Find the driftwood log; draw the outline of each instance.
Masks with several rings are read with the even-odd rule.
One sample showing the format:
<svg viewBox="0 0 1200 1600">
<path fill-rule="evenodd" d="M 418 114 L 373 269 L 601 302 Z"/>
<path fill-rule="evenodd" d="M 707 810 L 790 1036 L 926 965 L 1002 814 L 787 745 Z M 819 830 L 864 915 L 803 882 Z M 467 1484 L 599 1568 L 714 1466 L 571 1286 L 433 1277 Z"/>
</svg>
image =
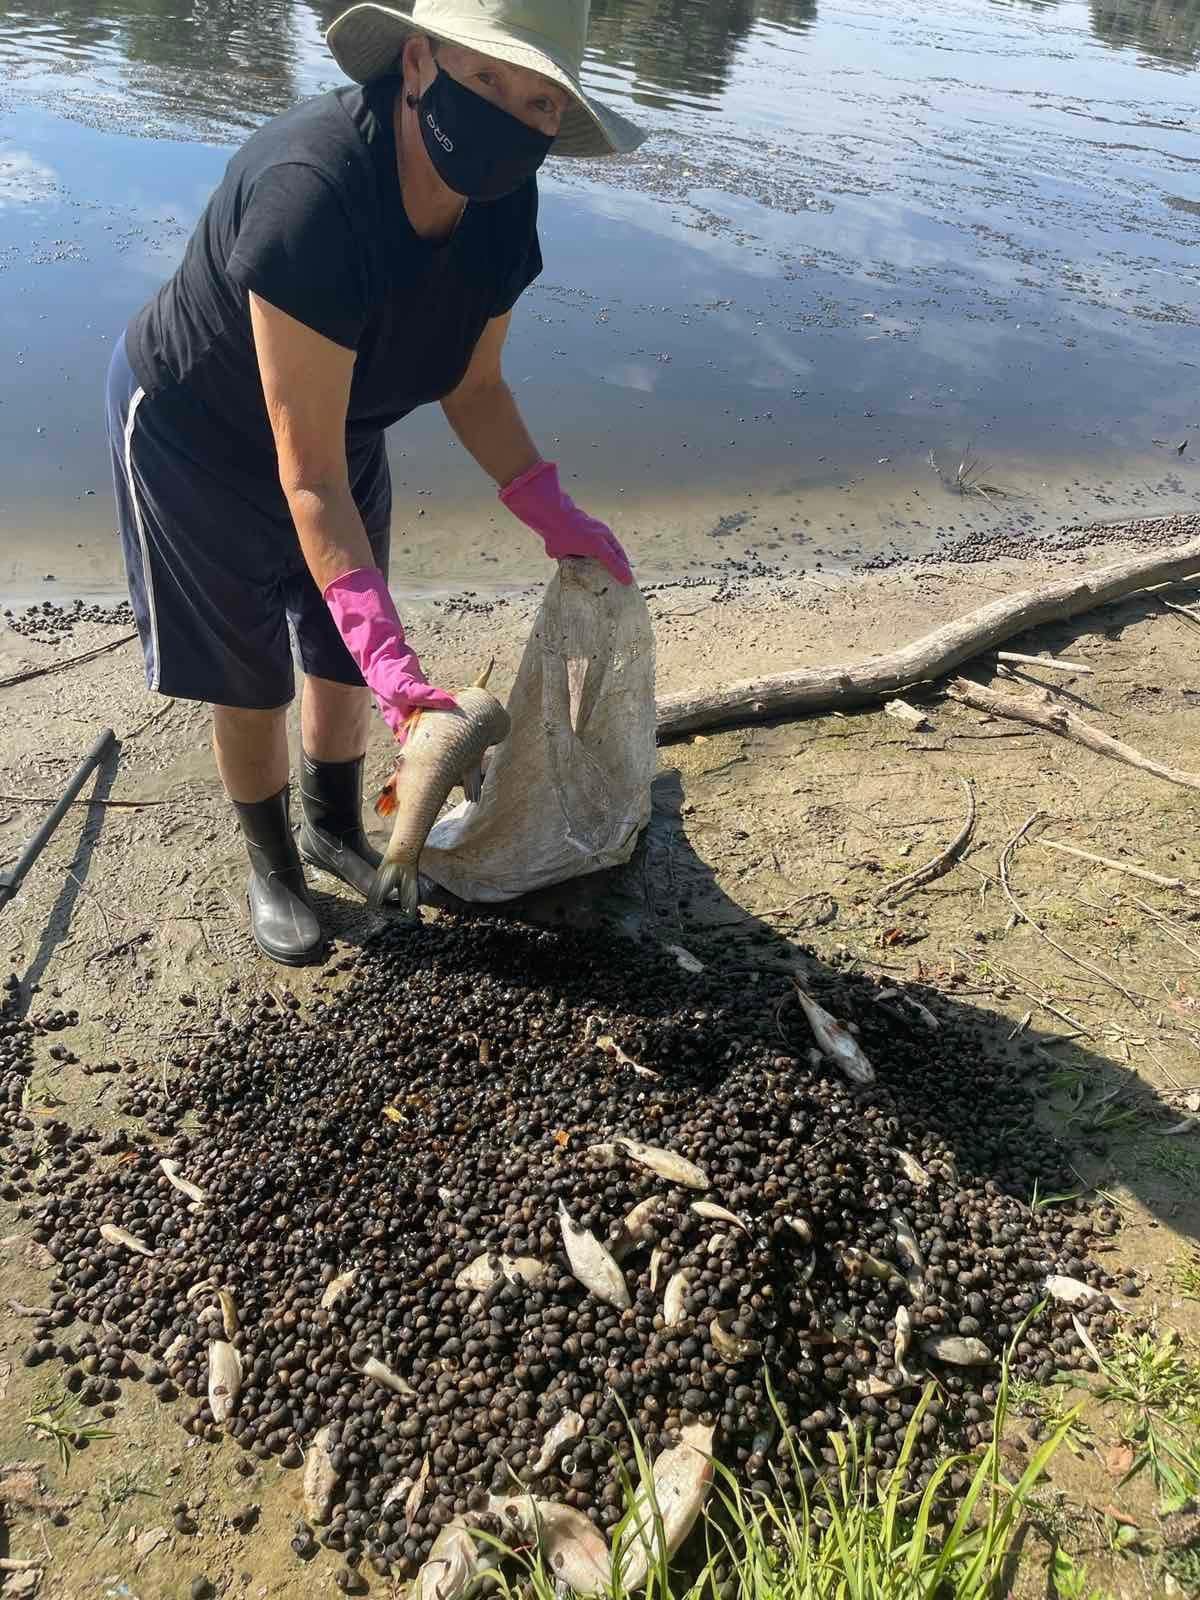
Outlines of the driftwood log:
<svg viewBox="0 0 1200 1600">
<path fill-rule="evenodd" d="M 805 668 L 704 690 L 691 690 L 661 697 L 657 703 L 657 730 L 660 741 L 712 727 L 793 715 L 806 715 L 867 703 L 948 674 L 958 666 L 1031 627 L 1071 617 L 1148 587 L 1178 580 L 1200 571 L 1200 538 L 1174 548 L 1131 556 L 1088 574 L 1059 579 L 995 600 L 888 654 L 839 665 Z"/>
<path fill-rule="evenodd" d="M 1044 691 L 1044 698 L 1022 697 L 1007 695 L 957 676 L 945 687 L 947 696 L 987 715 L 1014 719 L 1059 735 L 1163 780 L 1193 790 L 1200 790 L 1200 775 L 1169 767 L 1104 733 L 1057 703 Z"/>
</svg>

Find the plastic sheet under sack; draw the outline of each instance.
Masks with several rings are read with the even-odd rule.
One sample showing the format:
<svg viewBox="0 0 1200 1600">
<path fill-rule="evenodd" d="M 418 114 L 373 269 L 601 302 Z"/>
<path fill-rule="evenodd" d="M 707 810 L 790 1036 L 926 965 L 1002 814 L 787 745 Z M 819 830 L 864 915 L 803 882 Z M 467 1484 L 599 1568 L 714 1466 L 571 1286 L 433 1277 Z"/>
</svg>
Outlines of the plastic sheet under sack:
<svg viewBox="0 0 1200 1600">
<path fill-rule="evenodd" d="M 596 562 L 572 559 L 560 563 L 540 606 L 507 704 L 513 727 L 509 738 L 491 757 L 479 803 L 460 805 L 434 825 L 421 856 L 421 874 L 463 900 L 497 902 L 626 862 L 651 814 L 651 784 L 656 771 L 654 638 L 645 600 L 636 586 L 621 587 Z"/>
</svg>

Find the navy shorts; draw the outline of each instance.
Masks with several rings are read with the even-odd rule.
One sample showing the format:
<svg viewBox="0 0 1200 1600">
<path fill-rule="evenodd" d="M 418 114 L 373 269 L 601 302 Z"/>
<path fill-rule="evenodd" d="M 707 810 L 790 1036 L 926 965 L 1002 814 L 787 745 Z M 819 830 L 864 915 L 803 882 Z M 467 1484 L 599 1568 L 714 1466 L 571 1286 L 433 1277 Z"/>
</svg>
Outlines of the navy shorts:
<svg viewBox="0 0 1200 1600">
<path fill-rule="evenodd" d="M 295 692 L 290 626 L 304 672 L 348 685 L 363 683 L 306 564 L 276 475 L 237 466 L 215 427 L 177 398 L 144 394 L 130 365 L 123 335 L 114 350 L 107 381 L 107 418 L 119 527 L 132 606 L 143 649 L 148 687 L 169 696 L 249 709 L 272 709 L 288 703 Z M 387 574 L 392 491 L 382 433 L 354 452 L 350 482 L 378 566 Z"/>
</svg>

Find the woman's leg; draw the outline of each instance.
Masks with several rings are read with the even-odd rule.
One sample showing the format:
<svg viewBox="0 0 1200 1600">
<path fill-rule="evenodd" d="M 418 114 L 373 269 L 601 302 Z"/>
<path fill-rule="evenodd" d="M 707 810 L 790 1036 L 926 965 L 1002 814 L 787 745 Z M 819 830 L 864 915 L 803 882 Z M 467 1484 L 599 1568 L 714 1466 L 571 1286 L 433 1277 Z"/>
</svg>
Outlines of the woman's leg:
<svg viewBox="0 0 1200 1600">
<path fill-rule="evenodd" d="M 362 826 L 363 769 L 370 713 L 370 696 L 366 688 L 309 673 L 305 675 L 301 710 L 302 750 L 300 785 L 303 816 L 299 845 L 305 860 L 332 873 L 364 896 L 369 892 L 380 857 L 367 838 Z"/>
<path fill-rule="evenodd" d="M 277 794 L 288 783 L 289 763 L 286 730 L 286 706 L 264 711 L 213 705 L 213 745 L 217 768 L 228 797 L 234 803 L 256 803 Z"/>
<path fill-rule="evenodd" d="M 301 707 L 302 748 L 315 762 L 329 763 L 356 761 L 365 755 L 370 711 L 370 692 L 364 687 L 307 674 L 304 679 Z"/>
</svg>

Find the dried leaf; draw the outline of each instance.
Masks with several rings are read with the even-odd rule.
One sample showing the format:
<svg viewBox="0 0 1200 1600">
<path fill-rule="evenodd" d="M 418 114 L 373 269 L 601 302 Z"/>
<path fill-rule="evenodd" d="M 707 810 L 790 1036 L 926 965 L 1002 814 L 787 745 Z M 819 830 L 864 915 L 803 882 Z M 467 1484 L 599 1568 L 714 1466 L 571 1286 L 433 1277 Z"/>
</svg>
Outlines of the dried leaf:
<svg viewBox="0 0 1200 1600">
<path fill-rule="evenodd" d="M 554 1135 L 554 1142 L 560 1149 L 564 1149 L 569 1145 L 570 1135 L 566 1130 L 558 1129 Z"/>
</svg>

